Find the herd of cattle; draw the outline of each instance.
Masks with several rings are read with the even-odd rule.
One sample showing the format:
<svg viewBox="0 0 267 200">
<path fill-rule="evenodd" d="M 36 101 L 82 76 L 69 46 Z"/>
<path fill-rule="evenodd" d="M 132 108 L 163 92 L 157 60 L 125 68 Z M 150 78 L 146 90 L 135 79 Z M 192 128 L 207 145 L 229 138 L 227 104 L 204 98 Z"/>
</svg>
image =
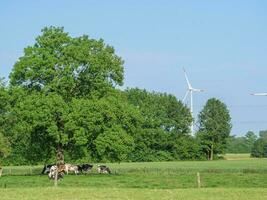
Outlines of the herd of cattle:
<svg viewBox="0 0 267 200">
<path fill-rule="evenodd" d="M 45 165 L 41 173 L 44 174 L 48 174 L 48 177 L 51 179 L 55 179 L 57 175 L 57 179 L 63 178 L 64 173 L 69 174 L 69 172 L 72 172 L 77 175 L 78 174 L 87 173 L 92 171 L 93 165 L 89 164 L 76 165 L 70 164 L 59 165 L 53 164 L 47 164 L 49 165 Z M 109 174 L 111 173 L 110 168 L 104 165 L 97 165 L 97 171 L 98 173 Z"/>
</svg>

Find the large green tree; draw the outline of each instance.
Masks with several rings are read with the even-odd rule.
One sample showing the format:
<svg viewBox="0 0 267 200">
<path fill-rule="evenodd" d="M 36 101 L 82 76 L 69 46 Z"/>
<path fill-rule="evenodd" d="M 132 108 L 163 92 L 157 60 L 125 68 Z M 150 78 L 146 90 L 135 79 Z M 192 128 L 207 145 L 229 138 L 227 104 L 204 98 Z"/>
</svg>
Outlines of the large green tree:
<svg viewBox="0 0 267 200">
<path fill-rule="evenodd" d="M 16 115 L 12 115 L 18 120 L 17 126 L 13 126 L 13 135 L 26 135 L 33 140 L 34 148 L 43 148 L 35 144 L 42 141 L 51 148 L 57 148 L 58 162 L 64 162 L 63 157 L 63 149 L 69 142 L 73 142 L 73 137 L 67 132 L 65 116 L 68 116 L 68 109 L 74 98 L 100 98 L 108 95 L 113 92 L 116 85 L 122 85 L 123 81 L 123 62 L 121 58 L 116 55 L 113 47 L 106 45 L 102 39 L 98 40 L 92 39 L 85 35 L 80 37 L 71 37 L 63 28 L 55 27 L 47 27 L 42 30 L 42 34 L 36 38 L 34 45 L 24 48 L 24 54 L 15 64 L 10 75 L 10 84 L 12 88 L 19 87 L 27 91 L 29 96 L 14 106 L 13 114 L 20 113 Z M 76 136 L 77 141 L 84 141 Z M 30 137 L 27 133 L 32 133 Z M 21 132 L 23 128 L 23 134 Z"/>
<path fill-rule="evenodd" d="M 55 92 L 63 96 L 65 100 L 69 100 L 73 97 L 82 96 L 104 96 L 109 89 L 117 85 L 122 85 L 123 81 L 123 62 L 121 58 L 116 55 L 113 47 L 106 45 L 102 39 L 99 40 L 91 39 L 86 35 L 79 37 L 71 37 L 63 28 L 53 27 L 47 27 L 42 30 L 42 34 L 36 38 L 35 44 L 24 49 L 24 55 L 16 62 L 10 75 L 10 81 L 11 85 L 19 85 L 28 89 L 46 92 Z"/>
<path fill-rule="evenodd" d="M 203 109 L 199 114 L 198 119 L 199 117 L 199 130 L 197 136 L 208 159 L 213 161 L 214 154 L 223 153 L 226 147 L 227 139 L 229 136 L 232 127 L 231 122 L 231 118 L 229 112 L 226 105 L 218 99 L 213 98 L 208 100 Z"/>
<path fill-rule="evenodd" d="M 248 152 L 251 152 L 253 145 L 257 139 L 257 135 L 253 132 L 252 131 L 248 131 L 245 136 L 246 140 L 246 144 L 249 150 Z"/>
</svg>

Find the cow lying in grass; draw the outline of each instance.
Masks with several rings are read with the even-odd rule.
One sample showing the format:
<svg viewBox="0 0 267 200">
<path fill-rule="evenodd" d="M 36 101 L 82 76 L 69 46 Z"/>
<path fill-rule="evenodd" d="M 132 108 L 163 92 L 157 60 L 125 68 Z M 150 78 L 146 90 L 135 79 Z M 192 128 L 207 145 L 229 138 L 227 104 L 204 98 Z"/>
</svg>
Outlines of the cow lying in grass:
<svg viewBox="0 0 267 200">
<path fill-rule="evenodd" d="M 80 164 L 82 165 L 78 165 L 78 169 L 80 173 L 85 173 L 83 172 L 87 173 L 91 171 L 93 167 L 93 165 L 89 164 Z"/>
<path fill-rule="evenodd" d="M 46 164 L 46 166 L 45 164 L 41 173 L 42 174 L 48 174 L 50 171 L 51 167 L 55 165 L 56 164 Z"/>
<path fill-rule="evenodd" d="M 65 170 L 67 174 L 70 172 L 74 172 L 77 176 L 77 174 L 86 172 L 86 173 L 91 171 L 93 166 L 94 165 L 88 164 L 75 165 L 69 164 L 65 164 Z"/>
<path fill-rule="evenodd" d="M 64 173 L 65 171 L 68 175 L 69 172 L 75 172 L 73 173 L 78 174 L 79 172 L 79 167 L 76 165 L 68 164 L 63 165 L 64 167 Z M 46 164 L 43 168 L 42 172 L 40 173 L 43 174 L 48 174 L 50 171 L 51 167 L 57 165 L 55 164 Z"/>
<path fill-rule="evenodd" d="M 65 165 L 65 171 L 68 175 L 69 172 L 73 172 L 77 175 L 79 172 L 79 166 L 78 165 L 66 164 Z"/>
<path fill-rule="evenodd" d="M 109 174 L 111 173 L 110 169 L 108 169 L 110 168 L 104 165 L 98 165 L 97 168 L 98 173 Z"/>
<path fill-rule="evenodd" d="M 64 175 L 64 171 L 65 167 L 64 165 L 58 165 L 60 166 L 54 165 L 53 166 L 52 165 L 48 174 L 48 177 L 51 179 L 56 179 L 56 172 L 57 174 L 57 180 L 62 179 Z"/>
<path fill-rule="evenodd" d="M 88 164 L 75 165 L 71 164 L 63 164 L 65 165 L 61 165 L 62 171 L 61 169 L 62 173 L 70 174 L 68 173 L 71 172 L 72 172 L 76 174 L 76 175 L 80 173 L 84 173 L 84 172 L 86 173 L 91 171 L 93 166 L 94 165 Z M 46 166 L 45 164 L 41 173 L 42 174 L 49 174 L 51 172 L 51 168 L 54 166 L 57 166 L 54 164 L 46 164 Z M 53 167 L 52 172 L 54 169 Z M 50 176 L 52 176 L 51 173 Z"/>
</svg>

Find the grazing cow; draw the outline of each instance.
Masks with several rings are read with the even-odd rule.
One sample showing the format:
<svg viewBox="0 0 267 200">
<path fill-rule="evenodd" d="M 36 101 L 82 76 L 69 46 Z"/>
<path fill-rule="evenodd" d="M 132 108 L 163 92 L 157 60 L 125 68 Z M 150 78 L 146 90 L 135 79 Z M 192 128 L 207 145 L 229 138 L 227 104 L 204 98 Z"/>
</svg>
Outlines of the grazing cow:
<svg viewBox="0 0 267 200">
<path fill-rule="evenodd" d="M 65 170 L 68 175 L 69 172 L 73 172 L 77 175 L 79 172 L 79 167 L 76 165 L 69 164 L 65 164 Z"/>
<path fill-rule="evenodd" d="M 55 179 L 56 177 L 56 173 L 58 173 L 57 178 L 58 181 L 59 179 L 63 178 L 64 172 L 64 165 L 63 167 L 61 166 L 58 167 L 57 165 L 53 165 L 54 166 L 51 166 L 49 174 L 48 172 L 48 177 L 51 179 Z"/>
<path fill-rule="evenodd" d="M 98 165 L 97 168 L 98 173 L 101 173 L 108 174 L 106 173 L 110 174 L 111 172 L 109 168 L 110 167 L 108 167 L 104 165 Z"/>
<path fill-rule="evenodd" d="M 78 165 L 78 171 L 82 173 L 85 172 L 90 172 L 92 169 L 93 165 L 89 164 L 81 164 L 83 165 Z"/>
<path fill-rule="evenodd" d="M 42 174 L 48 174 L 50 171 L 51 167 L 55 165 L 56 164 L 46 164 L 46 166 L 45 164 L 41 173 Z"/>
</svg>

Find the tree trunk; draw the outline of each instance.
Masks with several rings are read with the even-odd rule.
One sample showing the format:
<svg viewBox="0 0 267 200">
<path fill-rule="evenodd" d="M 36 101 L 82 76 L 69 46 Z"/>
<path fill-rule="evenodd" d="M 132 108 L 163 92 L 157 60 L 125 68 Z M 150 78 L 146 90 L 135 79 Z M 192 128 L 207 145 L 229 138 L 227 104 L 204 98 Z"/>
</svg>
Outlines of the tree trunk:
<svg viewBox="0 0 267 200">
<path fill-rule="evenodd" d="M 56 159 L 57 165 L 64 165 L 64 156 L 63 151 L 61 145 L 59 145 L 57 150 Z"/>
<path fill-rule="evenodd" d="M 209 160 L 213 160 L 214 152 L 214 146 L 215 145 L 211 144 L 210 155 L 210 156 Z"/>
<path fill-rule="evenodd" d="M 59 173 L 61 173 L 63 172 L 61 171 L 65 169 L 64 164 L 65 164 L 64 161 L 64 155 L 62 147 L 62 145 L 58 145 L 56 156 L 56 162 L 57 168 L 54 181 L 54 186 L 57 187 L 58 183 L 58 179 Z"/>
</svg>

